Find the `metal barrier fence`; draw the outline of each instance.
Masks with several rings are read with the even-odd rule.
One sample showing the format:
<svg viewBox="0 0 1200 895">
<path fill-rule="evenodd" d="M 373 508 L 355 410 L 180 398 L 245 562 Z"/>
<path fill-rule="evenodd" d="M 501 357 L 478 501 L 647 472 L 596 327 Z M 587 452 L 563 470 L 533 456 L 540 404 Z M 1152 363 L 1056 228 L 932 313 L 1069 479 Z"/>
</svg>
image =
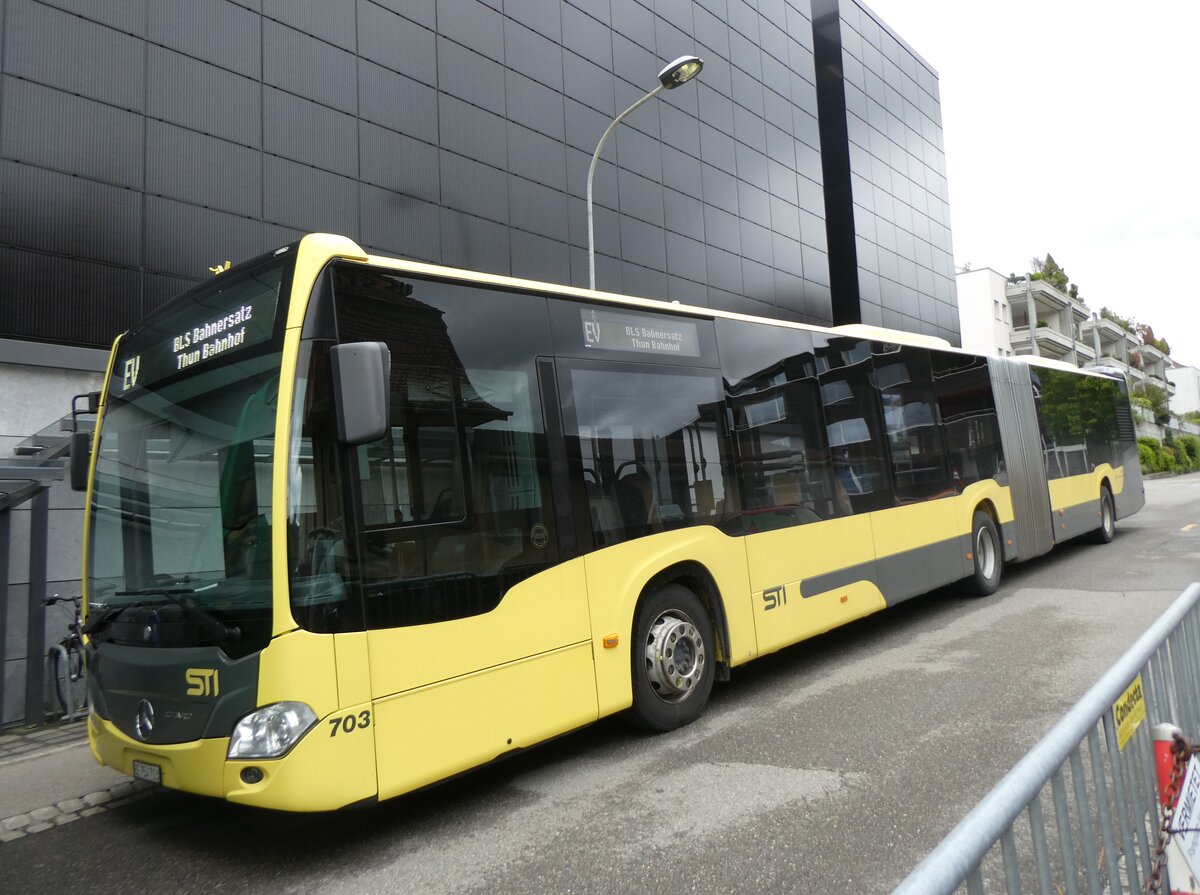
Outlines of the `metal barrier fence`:
<svg viewBox="0 0 1200 895">
<path fill-rule="evenodd" d="M 969 895 L 1005 889 L 1012 895 L 1026 891 L 1063 895 L 1142 892 L 1151 873 L 1153 853 L 1159 834 L 1158 792 L 1150 727 L 1161 722 L 1174 723 L 1192 740 L 1200 733 L 1200 582 L 1189 586 L 1135 643 L 903 881 L 892 895 L 947 895 L 965 885 Z M 1147 718 L 1122 748 L 1119 743 L 1113 707 L 1140 674 Z"/>
</svg>

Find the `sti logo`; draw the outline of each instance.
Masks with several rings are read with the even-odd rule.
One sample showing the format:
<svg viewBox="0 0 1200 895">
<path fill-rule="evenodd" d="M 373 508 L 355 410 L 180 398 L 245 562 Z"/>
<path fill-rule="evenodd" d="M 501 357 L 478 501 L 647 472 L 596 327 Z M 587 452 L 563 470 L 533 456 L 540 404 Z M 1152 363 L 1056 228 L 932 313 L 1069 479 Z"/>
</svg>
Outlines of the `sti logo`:
<svg viewBox="0 0 1200 895">
<path fill-rule="evenodd" d="M 135 387 L 137 382 L 140 369 L 140 355 L 131 358 L 124 361 L 123 384 L 123 390 L 127 391 Z"/>
<path fill-rule="evenodd" d="M 186 696 L 219 696 L 219 681 L 217 669 L 189 668 L 185 672 L 185 680 L 188 685 Z"/>
<path fill-rule="evenodd" d="M 787 604 L 786 586 L 778 586 L 763 590 L 762 597 L 764 603 L 764 611 L 769 611 Z"/>
</svg>

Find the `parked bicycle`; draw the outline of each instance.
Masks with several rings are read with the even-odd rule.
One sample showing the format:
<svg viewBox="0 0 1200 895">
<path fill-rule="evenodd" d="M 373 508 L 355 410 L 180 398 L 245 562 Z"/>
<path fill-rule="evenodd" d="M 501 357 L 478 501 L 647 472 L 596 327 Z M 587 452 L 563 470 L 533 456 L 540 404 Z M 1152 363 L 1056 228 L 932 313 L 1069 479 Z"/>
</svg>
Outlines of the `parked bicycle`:
<svg viewBox="0 0 1200 895">
<path fill-rule="evenodd" d="M 47 653 L 49 676 L 58 706 L 62 711 L 62 719 L 70 721 L 86 712 L 88 702 L 85 665 L 83 652 L 81 603 L 80 596 L 61 597 L 57 594 L 44 600 L 45 606 L 70 603 L 74 609 L 72 618 L 68 625 L 68 633 L 58 643 L 52 644 Z"/>
</svg>

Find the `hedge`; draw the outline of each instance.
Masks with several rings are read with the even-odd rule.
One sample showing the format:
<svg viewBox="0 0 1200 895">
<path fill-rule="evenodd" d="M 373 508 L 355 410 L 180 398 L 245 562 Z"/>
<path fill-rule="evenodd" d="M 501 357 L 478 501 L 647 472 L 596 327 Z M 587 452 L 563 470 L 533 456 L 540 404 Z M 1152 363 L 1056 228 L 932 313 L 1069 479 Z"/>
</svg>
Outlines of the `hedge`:
<svg viewBox="0 0 1200 895">
<path fill-rule="evenodd" d="M 1138 437 L 1139 456 L 1143 473 L 1169 472 L 1184 473 L 1200 469 L 1200 438 L 1193 435 L 1182 435 L 1174 438 L 1168 431 L 1165 443 L 1151 437 Z"/>
</svg>

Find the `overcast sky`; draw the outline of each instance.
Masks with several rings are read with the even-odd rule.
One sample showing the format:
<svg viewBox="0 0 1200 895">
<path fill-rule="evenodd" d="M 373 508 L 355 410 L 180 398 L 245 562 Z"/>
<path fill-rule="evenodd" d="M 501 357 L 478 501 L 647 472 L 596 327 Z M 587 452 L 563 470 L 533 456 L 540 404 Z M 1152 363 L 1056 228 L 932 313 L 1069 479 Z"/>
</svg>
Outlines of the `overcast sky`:
<svg viewBox="0 0 1200 895">
<path fill-rule="evenodd" d="M 1060 0 L 985 2 L 942 0 L 866 0 L 869 6 L 939 73 L 955 264 L 1024 274 L 1032 257 L 1053 253 L 1094 313 L 1103 306 L 1151 325 L 1156 335 L 1169 341 L 1174 359 L 1200 367 L 1200 283 L 1196 275 L 1200 237 L 1200 1 L 1184 0 L 1138 4 Z"/>
</svg>

